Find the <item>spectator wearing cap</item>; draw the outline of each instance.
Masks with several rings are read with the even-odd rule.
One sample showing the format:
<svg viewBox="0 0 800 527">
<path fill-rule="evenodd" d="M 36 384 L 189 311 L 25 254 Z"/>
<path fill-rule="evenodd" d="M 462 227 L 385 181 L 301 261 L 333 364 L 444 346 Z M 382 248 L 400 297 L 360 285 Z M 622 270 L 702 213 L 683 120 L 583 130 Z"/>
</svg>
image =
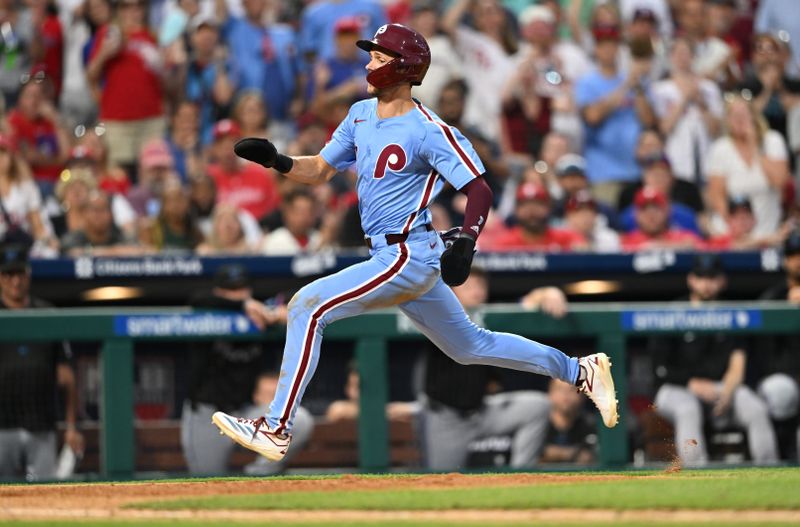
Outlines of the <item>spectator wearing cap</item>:
<svg viewBox="0 0 800 527">
<path fill-rule="evenodd" d="M 206 170 L 216 183 L 218 203 L 228 203 L 248 212 L 257 219 L 261 219 L 277 208 L 280 203 L 280 196 L 273 172 L 251 162 L 241 160 L 234 152 L 233 147 L 241 136 L 239 127 L 234 121 L 226 119 L 218 122 L 214 128 L 214 143 L 211 151 L 213 160 Z"/>
<path fill-rule="evenodd" d="M 649 7 L 636 7 L 633 11 L 631 18 L 626 19 L 625 30 L 627 45 L 621 48 L 620 64 L 621 70 L 627 70 L 632 59 L 650 59 L 650 68 L 647 79 L 652 82 L 659 80 L 665 75 L 668 69 L 667 47 L 672 37 L 663 37 L 659 32 L 659 22 L 658 15 Z"/>
<path fill-rule="evenodd" d="M 219 45 L 219 27 L 214 18 L 200 16 L 191 22 L 191 30 L 190 34 L 191 50 L 187 61 L 176 71 L 177 79 L 176 86 L 182 91 L 179 98 L 194 103 L 199 111 L 200 134 L 203 145 L 211 144 L 212 138 L 212 128 L 218 117 L 230 105 L 237 87 L 237 79 L 233 72 L 232 58 L 227 57 L 223 47 Z"/>
<path fill-rule="evenodd" d="M 800 99 L 800 80 L 790 77 L 787 72 L 791 54 L 788 43 L 771 33 L 760 33 L 753 38 L 751 53 L 751 68 L 737 88 L 741 90 L 746 90 L 752 95 L 754 108 L 765 117 L 770 128 L 787 137 L 787 115 L 790 110 Z"/>
<path fill-rule="evenodd" d="M 100 118 L 106 125 L 110 162 L 131 171 L 141 148 L 151 138 L 164 136 L 166 129 L 162 100 L 164 96 L 161 76 L 165 74 L 163 58 L 155 40 L 147 28 L 147 4 L 142 0 L 119 0 L 115 6 L 116 22 L 99 28 L 90 53 L 87 75 L 90 83 L 99 94 Z"/>
<path fill-rule="evenodd" d="M 691 43 L 686 38 L 677 38 L 672 43 L 669 56 L 670 68 L 669 77 L 652 85 L 653 108 L 659 120 L 659 129 L 666 139 L 665 153 L 673 161 L 672 168 L 675 177 L 700 185 L 704 182 L 702 162 L 712 141 L 718 134 L 724 113 L 722 98 L 719 89 L 715 83 L 699 76 L 692 71 L 693 52 Z"/>
<path fill-rule="evenodd" d="M 539 150 L 541 138 L 551 128 L 569 136 L 574 144 L 580 144 L 582 136 L 582 126 L 573 95 L 574 82 L 591 70 L 591 64 L 582 49 L 572 42 L 558 39 L 556 16 L 550 6 L 533 5 L 524 9 L 518 17 L 524 42 L 519 53 L 520 57 L 513 76 L 507 82 L 503 95 L 504 142 L 508 145 L 506 149 L 518 153 L 531 153 Z"/>
<path fill-rule="evenodd" d="M 27 75 L 19 93 L 17 105 L 8 114 L 9 131 L 20 155 L 31 168 L 32 174 L 45 198 L 52 194 L 56 182 L 66 160 L 69 148 L 69 135 L 56 108 L 51 81 L 41 71 L 31 75 Z"/>
<path fill-rule="evenodd" d="M 591 192 L 589 182 L 586 176 L 586 166 L 585 159 L 581 156 L 570 152 L 558 158 L 555 167 L 556 182 L 558 194 L 552 193 L 561 197 L 554 200 L 553 211 L 553 217 L 564 218 L 568 200 L 580 192 Z M 599 215 L 602 223 L 607 226 L 616 224 L 617 216 L 614 208 L 607 204 L 598 201 L 592 197 L 595 210 Z"/>
<path fill-rule="evenodd" d="M 757 33 L 776 33 L 783 32 L 787 41 L 792 43 L 788 74 L 795 78 L 800 77 L 800 46 L 796 43 L 800 42 L 800 22 L 796 15 L 797 4 L 791 0 L 760 0 L 757 10 L 754 23 L 754 28 Z"/>
<path fill-rule="evenodd" d="M 644 187 L 636 193 L 634 200 L 636 227 L 634 231 L 623 234 L 621 240 L 623 251 L 634 251 L 663 248 L 680 250 L 701 249 L 704 242 L 694 233 L 671 225 L 669 214 L 670 205 L 667 196 L 660 190 L 649 187 Z"/>
<path fill-rule="evenodd" d="M 758 114 L 750 101 L 740 96 L 732 96 L 726 102 L 726 134 L 713 143 L 706 158 L 707 194 L 708 205 L 713 215 L 711 229 L 713 233 L 724 233 L 728 214 L 727 205 L 730 196 L 743 196 L 750 200 L 756 220 L 754 235 L 758 237 L 769 235 L 778 230 L 782 215 L 782 194 L 790 177 L 786 145 L 780 134 L 767 128 L 762 117 Z"/>
<path fill-rule="evenodd" d="M 518 224 L 513 227 L 509 228 L 490 239 L 482 249 L 492 251 L 540 251 L 553 252 L 578 250 L 587 248 L 587 242 L 581 234 L 568 230 L 551 227 L 549 223 L 551 218 L 551 202 L 549 193 L 544 186 L 531 182 L 526 182 L 517 188 L 517 203 L 515 209 L 515 218 Z"/>
<path fill-rule="evenodd" d="M 792 230 L 793 222 L 787 221 L 774 233 L 761 237 L 755 237 L 752 232 L 756 224 L 750 201 L 746 198 L 733 196 L 728 202 L 728 210 L 727 233 L 711 237 L 707 242 L 708 248 L 714 250 L 754 250 L 779 246 Z"/>
<path fill-rule="evenodd" d="M 303 10 L 300 21 L 300 35 L 298 40 L 301 52 L 307 61 L 312 62 L 317 59 L 324 59 L 333 57 L 336 53 L 336 35 L 335 26 L 340 18 L 357 18 L 361 20 L 361 37 L 367 39 L 371 39 L 377 30 L 384 24 L 388 22 L 385 10 L 381 3 L 368 0 L 321 0 L 307 5 Z"/>
<path fill-rule="evenodd" d="M 635 213 L 633 202 L 636 195 L 642 188 L 647 187 L 657 189 L 670 199 L 670 223 L 676 226 L 700 235 L 701 231 L 698 224 L 698 216 L 703 220 L 703 201 L 698 189 L 694 184 L 684 180 L 676 179 L 672 174 L 670 162 L 662 151 L 638 159 L 642 170 L 641 180 L 626 187 L 621 194 L 618 206 L 620 210 L 620 225 L 623 231 L 633 231 L 636 227 Z"/>
<path fill-rule="evenodd" d="M 0 243 L 10 243 L 23 245 L 29 248 L 35 244 L 34 250 L 44 256 L 49 255 L 49 249 L 56 249 L 57 245 L 52 235 L 52 227 L 46 214 L 43 210 L 43 204 L 40 192 L 29 172 L 27 166 L 15 149 L 10 137 L 0 133 Z"/>
<path fill-rule="evenodd" d="M 344 99 L 351 103 L 367 97 L 367 85 L 364 69 L 370 58 L 356 46 L 356 42 L 361 38 L 361 20 L 356 17 L 342 17 L 334 25 L 336 47 L 334 56 L 325 58 L 319 57 L 313 66 L 313 76 L 308 87 L 307 99 L 311 101 L 310 110 L 314 113 L 321 116 L 327 112 L 331 103 Z"/>
<path fill-rule="evenodd" d="M 24 477 L 27 481 L 55 479 L 56 475 L 57 421 L 59 413 L 57 406 L 57 390 L 63 390 L 62 407 L 66 429 L 63 442 L 79 456 L 83 454 L 84 438 L 76 428 L 78 403 L 74 368 L 70 365 L 71 353 L 69 342 L 3 342 L 0 346 L 0 445 L 0 479 Z M 0 310 L 16 311 L 24 309 L 52 308 L 51 304 L 30 295 L 31 271 L 26 250 L 18 246 L 2 246 L 0 250 Z M 17 473 L 21 467 L 24 473 Z"/>
<path fill-rule="evenodd" d="M 649 23 L 653 24 L 659 36 L 663 41 L 667 42 L 673 37 L 674 29 L 672 20 L 672 16 L 668 0 L 620 0 L 619 5 L 620 11 L 622 18 L 625 22 L 630 22 L 644 19 L 642 18 L 647 17 Z"/>
<path fill-rule="evenodd" d="M 501 132 L 500 121 L 502 106 L 502 95 L 508 80 L 512 75 L 518 58 L 519 44 L 516 32 L 516 21 L 508 16 L 500 0 L 484 0 L 473 2 L 469 0 L 456 0 L 450 4 L 442 19 L 442 28 L 450 38 L 456 51 L 461 58 L 464 70 L 463 77 L 469 88 L 467 102 L 464 113 L 464 124 L 480 129 L 485 137 L 493 141 L 499 141 Z M 465 25 L 463 18 L 469 13 L 472 17 L 472 26 Z"/>
<path fill-rule="evenodd" d="M 286 121 L 300 113 L 304 104 L 303 98 L 302 65 L 295 32 L 289 25 L 266 23 L 267 0 L 249 0 L 243 3 L 244 17 L 229 16 L 226 7 L 226 2 L 216 2 L 218 20 L 222 21 L 222 35 L 227 47 L 233 69 L 237 74 L 238 89 L 255 89 L 261 92 L 270 115 L 278 121 Z"/>
<path fill-rule="evenodd" d="M 654 373 L 659 385 L 654 404 L 657 412 L 672 423 L 675 429 L 674 444 L 681 462 L 693 466 L 705 465 L 708 461 L 703 423 L 708 420 L 711 427 L 718 429 L 732 424 L 746 430 L 750 455 L 755 463 L 774 463 L 778 458 L 775 434 L 766 405 L 744 382 L 747 366 L 747 351 L 744 343 L 727 332 L 700 335 L 691 333 L 675 337 L 651 337 L 646 345 L 655 365 Z M 719 256 L 712 254 L 698 254 L 687 277 L 689 296 L 681 299 L 690 302 L 693 308 L 701 308 L 709 302 L 719 300 L 726 285 L 726 277 Z"/>
<path fill-rule="evenodd" d="M 61 239 L 61 251 L 65 256 L 76 257 L 85 255 L 104 256 L 126 256 L 143 254 L 146 249 L 137 245 L 134 240 L 127 236 L 114 224 L 110 196 L 100 190 L 91 190 L 87 198 L 82 230 L 68 231 Z"/>
<path fill-rule="evenodd" d="M 619 236 L 614 230 L 608 227 L 604 219 L 598 213 L 598 205 L 588 190 L 584 189 L 578 191 L 567 198 L 564 209 L 564 226 L 571 231 L 579 233 L 587 240 L 590 250 L 594 252 L 618 252 L 621 246 Z"/>
<path fill-rule="evenodd" d="M 634 155 L 637 140 L 642 127 L 652 126 L 655 120 L 648 98 L 646 87 L 643 83 L 649 69 L 649 63 L 645 60 L 634 60 L 626 76 L 617 67 L 617 57 L 621 35 L 618 26 L 596 26 L 592 30 L 596 41 L 595 52 L 597 69 L 578 80 L 576 84 L 576 101 L 586 126 L 584 153 L 587 164 L 587 174 L 598 199 L 611 203 L 615 202 L 623 184 L 635 180 L 638 173 Z"/>
<path fill-rule="evenodd" d="M 160 209 L 160 202 L 164 184 L 169 177 L 175 176 L 174 167 L 174 160 L 168 145 L 163 139 L 154 139 L 149 141 L 142 147 L 139 157 L 139 171 L 138 184 L 129 192 L 128 197 L 131 204 L 138 216 L 156 217 Z"/>
<path fill-rule="evenodd" d="M 767 403 L 777 434 L 782 459 L 796 461 L 800 452 L 800 417 L 798 410 L 800 406 L 800 335 L 794 333 L 785 335 L 760 337 L 756 339 L 755 345 L 759 351 L 754 364 L 760 380 L 758 391 Z M 767 289 L 761 296 L 761 300 L 787 301 L 795 307 L 800 307 L 800 230 L 793 230 L 783 243 L 783 267 L 785 274 L 784 280 Z"/>
<path fill-rule="evenodd" d="M 306 189 L 298 188 L 286 194 L 281 205 L 281 214 L 283 226 L 276 229 L 265 236 L 261 248 L 262 254 L 280 256 L 293 255 L 304 252 L 314 252 L 321 248 L 322 240 L 319 232 L 315 227 L 322 213 L 319 204 L 312 193 Z"/>
<path fill-rule="evenodd" d="M 438 113 L 439 98 L 443 88 L 450 80 L 462 78 L 463 65 L 449 38 L 441 33 L 441 21 L 436 2 L 428 0 L 413 2 L 411 19 L 409 25 L 425 38 L 431 51 L 431 63 L 425 77 L 425 81 L 421 85 L 412 87 L 412 95 L 428 107 Z"/>
</svg>

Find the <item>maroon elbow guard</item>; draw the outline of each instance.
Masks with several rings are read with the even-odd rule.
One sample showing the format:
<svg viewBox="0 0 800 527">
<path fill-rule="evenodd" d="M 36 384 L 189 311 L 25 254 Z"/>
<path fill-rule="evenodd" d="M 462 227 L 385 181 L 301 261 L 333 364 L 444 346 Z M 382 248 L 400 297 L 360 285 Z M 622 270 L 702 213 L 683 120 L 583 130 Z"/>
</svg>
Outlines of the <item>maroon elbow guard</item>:
<svg viewBox="0 0 800 527">
<path fill-rule="evenodd" d="M 467 233 L 477 239 L 484 227 L 492 204 L 493 195 L 491 189 L 482 177 L 478 177 L 460 189 L 460 191 L 467 196 L 467 201 L 462 232 Z"/>
</svg>

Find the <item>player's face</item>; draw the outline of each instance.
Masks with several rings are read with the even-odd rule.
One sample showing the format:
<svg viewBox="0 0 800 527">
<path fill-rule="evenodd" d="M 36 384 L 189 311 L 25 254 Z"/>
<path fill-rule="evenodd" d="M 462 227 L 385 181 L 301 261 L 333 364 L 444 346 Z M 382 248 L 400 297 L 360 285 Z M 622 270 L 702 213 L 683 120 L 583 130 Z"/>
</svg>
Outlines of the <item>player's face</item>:
<svg viewBox="0 0 800 527">
<path fill-rule="evenodd" d="M 374 50 L 370 52 L 370 60 L 366 67 L 367 71 L 370 72 L 377 70 L 395 58 L 388 54 L 378 50 Z M 380 89 L 368 83 L 368 87 L 367 91 L 369 95 L 376 95 L 380 93 Z"/>
<path fill-rule="evenodd" d="M 703 276 L 697 276 L 693 274 L 689 274 L 687 278 L 687 282 L 690 290 L 693 296 L 702 301 L 712 301 L 717 299 L 724 288 L 726 281 L 723 275 L 711 277 Z"/>
<path fill-rule="evenodd" d="M 24 302 L 28 295 L 30 284 L 30 272 L 26 270 L 18 272 L 6 272 L 0 273 L 0 291 L 2 291 L 2 296 L 11 300 L 15 303 L 19 303 Z"/>
<path fill-rule="evenodd" d="M 784 267 L 787 274 L 792 281 L 796 282 L 800 282 L 800 253 L 792 254 L 784 257 Z"/>
</svg>

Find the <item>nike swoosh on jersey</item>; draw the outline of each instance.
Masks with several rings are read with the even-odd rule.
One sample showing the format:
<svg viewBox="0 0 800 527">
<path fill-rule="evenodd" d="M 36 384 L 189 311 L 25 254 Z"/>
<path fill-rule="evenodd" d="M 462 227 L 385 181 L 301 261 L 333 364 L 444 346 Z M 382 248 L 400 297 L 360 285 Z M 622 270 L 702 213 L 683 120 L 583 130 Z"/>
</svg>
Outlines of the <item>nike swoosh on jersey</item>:
<svg viewBox="0 0 800 527">
<path fill-rule="evenodd" d="M 356 124 L 361 122 L 365 122 L 367 120 L 365 119 L 355 119 L 354 122 Z"/>
</svg>

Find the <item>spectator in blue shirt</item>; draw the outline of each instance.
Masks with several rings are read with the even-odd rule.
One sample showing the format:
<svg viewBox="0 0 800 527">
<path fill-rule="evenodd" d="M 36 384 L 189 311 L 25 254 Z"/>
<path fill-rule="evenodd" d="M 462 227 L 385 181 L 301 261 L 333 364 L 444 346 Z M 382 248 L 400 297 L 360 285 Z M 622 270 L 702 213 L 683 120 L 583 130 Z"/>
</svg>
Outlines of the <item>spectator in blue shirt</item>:
<svg viewBox="0 0 800 527">
<path fill-rule="evenodd" d="M 375 0 L 320 0 L 309 5 L 303 12 L 301 20 L 300 43 L 302 47 L 301 51 L 307 59 L 318 58 L 326 59 L 334 57 L 336 53 L 335 33 L 335 26 L 340 18 L 351 17 L 357 17 L 361 23 L 361 37 L 371 39 L 379 27 L 387 23 L 386 13 L 380 3 Z"/>
<path fill-rule="evenodd" d="M 266 0 L 242 0 L 245 16 L 241 18 L 228 16 L 224 8 L 225 2 L 218 2 L 218 18 L 225 20 L 222 29 L 223 38 L 227 45 L 236 75 L 239 80 L 238 89 L 257 89 L 262 92 L 270 114 L 277 120 L 284 121 L 301 112 L 303 104 L 301 72 L 301 62 L 296 45 L 296 35 L 291 27 L 281 24 L 268 24 L 263 21 L 267 5 Z"/>
<path fill-rule="evenodd" d="M 200 113 L 200 136 L 203 145 L 210 144 L 213 125 L 223 116 L 231 102 L 236 89 L 237 80 L 231 73 L 233 69 L 223 47 L 219 46 L 219 27 L 213 18 L 205 18 L 194 22 L 191 33 L 191 44 L 192 54 L 182 73 L 186 77 L 179 85 L 184 86 L 184 98 L 197 106 Z"/>
<path fill-rule="evenodd" d="M 587 174 L 593 186 L 593 192 L 600 200 L 615 204 L 623 183 L 637 180 L 639 171 L 635 159 L 636 143 L 642 128 L 654 125 L 654 115 L 649 103 L 643 82 L 650 70 L 649 60 L 633 60 L 627 76 L 618 70 L 616 62 L 619 49 L 620 32 L 618 27 L 596 25 L 592 30 L 596 42 L 595 51 L 597 69 L 578 80 L 576 84 L 576 100 L 586 127 L 584 154 L 587 166 Z"/>
<path fill-rule="evenodd" d="M 336 37 L 336 56 L 326 59 L 319 58 L 314 68 L 313 82 L 309 85 L 310 91 L 307 98 L 311 101 L 311 110 L 318 114 L 324 113 L 331 101 L 341 98 L 346 98 L 353 102 L 367 97 L 367 83 L 364 73 L 369 57 L 356 46 L 356 42 L 361 38 L 361 23 L 359 19 L 354 17 L 340 19 L 335 25 Z"/>
</svg>

